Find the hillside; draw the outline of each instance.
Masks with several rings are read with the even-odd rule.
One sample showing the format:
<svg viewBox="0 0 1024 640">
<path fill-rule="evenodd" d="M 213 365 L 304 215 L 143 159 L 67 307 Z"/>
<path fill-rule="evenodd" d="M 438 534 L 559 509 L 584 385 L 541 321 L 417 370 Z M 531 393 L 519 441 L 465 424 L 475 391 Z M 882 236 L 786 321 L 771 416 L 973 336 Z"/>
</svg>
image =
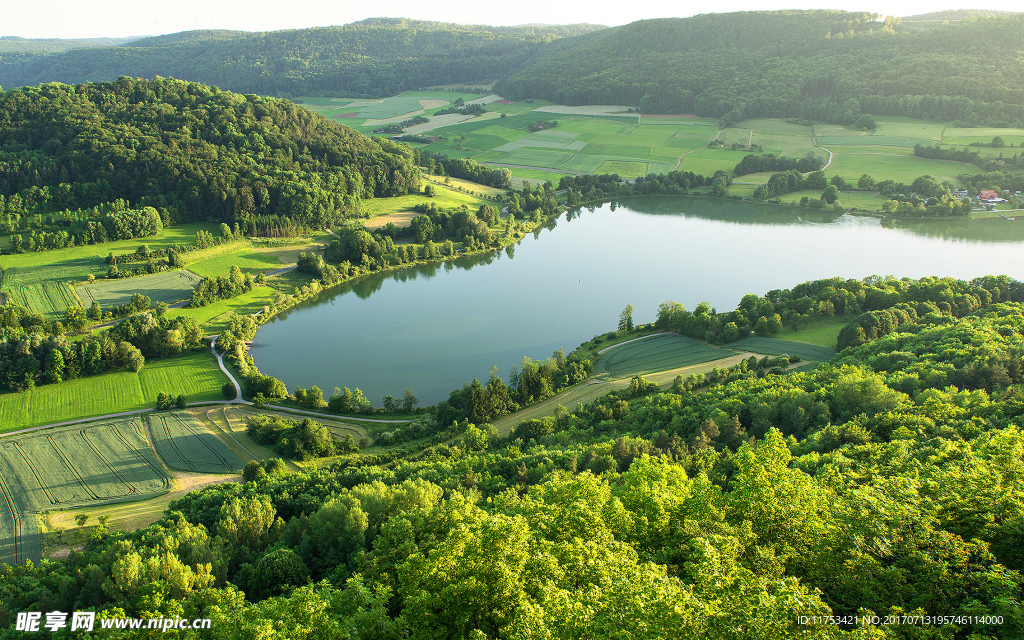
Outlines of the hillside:
<svg viewBox="0 0 1024 640">
<path fill-rule="evenodd" d="M 41 213 L 94 206 L 119 199 L 164 210 L 165 222 L 216 219 L 228 221 L 249 215 L 279 215 L 322 229 L 359 199 L 405 194 L 419 182 L 406 150 L 390 142 L 376 142 L 287 101 L 225 92 L 200 84 L 167 79 L 145 81 L 122 78 L 112 83 L 92 83 L 73 86 L 50 84 L 0 93 L 0 209 L 12 214 Z"/>
<path fill-rule="evenodd" d="M 878 21 L 874 14 L 831 11 L 784 11 L 702 15 L 685 19 L 647 20 L 555 42 L 527 65 L 495 87 L 497 91 L 513 99 L 534 96 L 565 104 L 633 104 L 650 113 L 693 113 L 733 122 L 752 117 L 794 117 L 848 124 L 860 113 L 900 116 L 1005 126 L 1020 120 L 1024 69 L 1019 63 L 1019 52 L 1024 46 L 1024 17 L 1017 15 L 969 21 L 906 32 L 894 29 L 892 20 Z"/>
<path fill-rule="evenodd" d="M 8 54 L 0 57 L 0 86 L 15 87 L 55 81 L 69 83 L 115 79 L 122 75 L 147 78 L 172 76 L 242 92 L 302 95 L 325 93 L 382 97 L 427 85 L 491 80 L 511 74 L 548 41 L 602 28 L 588 25 L 504 27 L 471 26 L 397 19 L 373 19 L 342 26 L 258 33 L 222 31 L 195 31 L 143 39 L 124 46 L 62 54 Z"/>
</svg>

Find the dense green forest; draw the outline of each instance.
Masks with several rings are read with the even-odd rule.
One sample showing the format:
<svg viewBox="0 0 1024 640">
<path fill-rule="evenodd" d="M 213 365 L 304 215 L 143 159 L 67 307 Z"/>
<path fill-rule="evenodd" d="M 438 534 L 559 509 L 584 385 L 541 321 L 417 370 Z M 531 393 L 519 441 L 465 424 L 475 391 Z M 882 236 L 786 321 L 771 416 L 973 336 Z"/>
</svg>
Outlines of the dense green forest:
<svg viewBox="0 0 1024 640">
<path fill-rule="evenodd" d="M 852 125 L 860 114 L 903 116 L 977 124 L 1012 125 L 1024 119 L 1021 103 L 1024 72 L 1017 57 L 1024 46 L 1024 17 L 1017 15 L 965 21 L 912 32 L 901 31 L 892 19 L 879 20 L 874 14 L 831 11 L 785 11 L 702 15 L 684 19 L 647 20 L 551 43 L 514 75 L 498 83 L 495 90 L 511 98 L 538 97 L 565 104 L 638 104 L 641 111 L 653 113 L 688 113 L 723 118 L 728 124 L 752 117 L 795 117 Z"/>
<path fill-rule="evenodd" d="M 151 206 L 162 212 L 166 223 L 211 219 L 242 222 L 245 227 L 261 216 L 279 216 L 320 229 L 340 219 L 359 199 L 404 194 L 418 189 L 419 178 L 409 148 L 383 139 L 371 139 L 284 100 L 225 92 L 205 85 L 168 79 L 138 80 L 123 77 L 113 82 L 72 86 L 52 84 L 3 92 L 0 96 L 0 199 L 5 213 L 24 215 L 93 207 L 121 198 L 138 207 Z"/>
<path fill-rule="evenodd" d="M 510 99 L 543 98 L 564 104 L 626 104 L 650 113 L 690 113 L 721 118 L 728 124 L 752 117 L 792 117 L 852 125 L 861 114 L 890 115 L 997 126 L 1021 124 L 1024 75 L 1017 54 L 1024 46 L 1024 16 L 1009 13 L 961 12 L 949 17 L 923 17 L 902 27 L 899 18 L 879 18 L 876 14 L 833 11 L 779 11 L 700 15 L 691 18 L 645 20 L 609 29 L 587 25 L 507 27 L 468 26 L 397 19 L 372 19 L 344 26 L 262 33 L 196 31 L 144 39 L 122 46 L 47 53 L 0 50 L 0 86 L 13 87 L 56 81 L 68 83 L 113 79 L 121 75 L 139 77 L 174 76 L 238 91 L 274 95 L 347 95 L 386 96 L 429 85 L 499 80 L 494 89 Z"/>
<path fill-rule="evenodd" d="M 600 29 L 590 25 L 559 25 L 504 27 L 472 26 L 410 20 L 377 18 L 342 26 L 259 33 L 223 31 L 194 31 L 137 40 L 121 47 L 48 54 L 12 52 L 0 54 L 0 86 L 13 87 L 56 81 L 67 83 L 115 79 L 121 75 L 149 78 L 168 76 L 202 82 L 245 93 L 307 95 L 324 93 L 384 97 L 426 85 L 486 81 L 506 76 L 526 62 L 546 41 Z"/>
<path fill-rule="evenodd" d="M 885 332 L 866 332 L 827 365 L 782 375 L 740 363 L 698 390 L 681 384 L 666 392 L 639 379 L 628 388 L 500 440 L 491 428 L 462 420 L 417 453 L 352 454 L 328 468 L 284 475 L 280 463 L 247 472 L 248 482 L 215 485 L 173 501 L 165 518 L 144 530 L 109 535 L 101 525 L 84 551 L 36 566 L 0 567 L 0 637 L 21 637 L 12 628 L 15 611 L 96 609 L 104 616 L 212 617 L 212 630 L 183 638 L 650 638 L 1009 638 L 1024 634 L 1024 553 L 1022 354 L 1024 350 L 1024 287 L 1014 279 L 991 277 L 966 283 L 948 279 L 820 281 L 745 299 L 736 313 L 749 317 L 770 306 L 835 303 L 901 318 Z M 875 624 L 822 622 L 822 616 L 880 616 Z M 914 616 L 952 616 L 941 625 Z M 874 326 L 858 316 L 857 327 Z"/>
</svg>

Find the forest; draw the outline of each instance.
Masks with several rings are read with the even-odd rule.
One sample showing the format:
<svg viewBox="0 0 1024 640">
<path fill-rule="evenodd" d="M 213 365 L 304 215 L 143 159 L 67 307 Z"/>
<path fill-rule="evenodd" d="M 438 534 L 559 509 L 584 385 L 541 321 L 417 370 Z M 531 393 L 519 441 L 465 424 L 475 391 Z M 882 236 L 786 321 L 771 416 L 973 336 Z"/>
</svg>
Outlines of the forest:
<svg viewBox="0 0 1024 640">
<path fill-rule="evenodd" d="M 385 97 L 430 84 L 473 83 L 506 76 L 527 61 L 548 41 L 601 29 L 592 25 L 544 25 L 509 27 L 473 26 L 402 19 L 376 18 L 341 26 L 258 33 L 222 31 L 193 31 L 142 39 L 115 47 L 47 53 L 0 49 L 0 84 L 7 88 L 51 82 L 75 83 L 99 80 L 113 80 L 122 75 L 147 78 L 162 76 L 192 80 L 238 92 L 289 96 L 335 94 Z"/>
<path fill-rule="evenodd" d="M 426 86 L 497 81 L 493 89 L 508 99 L 544 98 L 565 105 L 624 104 L 646 113 L 688 113 L 719 118 L 724 126 L 753 117 L 789 117 L 867 127 L 871 116 L 886 115 L 954 122 L 960 125 L 1014 126 L 1024 117 L 1020 90 L 1024 79 L 1016 54 L 1024 45 L 1023 19 L 1019 14 L 975 12 L 951 23 L 909 21 L 869 13 L 818 10 L 707 14 L 686 18 L 643 20 L 612 29 L 588 25 L 500 27 L 469 26 L 398 19 L 372 19 L 343 26 L 261 33 L 194 31 L 140 40 L 123 45 L 61 52 L 0 50 L 0 84 L 9 88 L 58 81 L 113 80 L 119 76 L 184 78 L 244 93 L 284 96 L 335 95 L 383 97 Z"/>
<path fill-rule="evenodd" d="M 618 104 L 637 106 L 643 113 L 688 113 L 719 118 L 725 126 L 752 117 L 791 117 L 853 126 L 862 114 L 900 116 L 994 126 L 1010 126 L 1022 119 L 1021 93 L 1024 74 L 1015 59 L 1024 42 L 1024 17 L 1013 14 L 908 31 L 899 28 L 898 18 L 880 18 L 875 14 L 832 11 L 782 11 L 700 15 L 683 19 L 646 20 L 554 42 L 513 75 L 496 83 L 495 90 L 510 99 L 542 98 L 569 105 Z"/>
<path fill-rule="evenodd" d="M 845 315 L 864 331 L 830 363 L 782 375 L 743 362 L 694 388 L 680 383 L 667 392 L 638 378 L 630 387 L 500 439 L 487 424 L 458 421 L 424 450 L 387 456 L 353 453 L 326 467 L 284 475 L 280 463 L 246 469 L 246 482 L 213 485 L 172 502 L 164 518 L 142 531 L 96 534 L 85 549 L 39 566 L 0 567 L 0 637 L 18 637 L 11 628 L 16 610 L 96 610 L 103 616 L 159 615 L 213 618 L 212 631 L 179 637 L 343 638 L 533 638 L 618 637 L 736 638 L 738 624 L 747 637 L 826 638 L 1007 638 L 1024 634 L 1023 557 L 1021 354 L 1024 350 L 1024 285 L 1006 277 L 971 280 L 874 278 L 863 281 L 817 281 L 745 298 L 735 313 L 747 319 L 804 307 Z M 285 429 L 316 443 L 317 425 L 260 420 L 249 425 L 270 441 Z M 799 622 L 804 617 L 895 616 L 891 624 Z M 658 319 L 694 332 L 702 314 L 682 314 L 667 304 Z M 942 626 L 913 620 L 928 615 L 953 616 Z"/>
<path fill-rule="evenodd" d="M 195 220 L 246 221 L 247 230 L 259 227 L 260 216 L 280 216 L 301 225 L 323 228 L 341 219 L 360 199 L 407 194 L 420 186 L 409 148 L 387 140 L 368 138 L 286 101 L 221 91 L 215 87 L 169 79 L 138 80 L 122 77 L 115 81 L 71 86 L 52 84 L 0 92 L 0 191 L 8 214 L 29 215 L 91 208 L 123 198 L 134 207 L 152 207 L 161 213 L 164 225 Z"/>
</svg>

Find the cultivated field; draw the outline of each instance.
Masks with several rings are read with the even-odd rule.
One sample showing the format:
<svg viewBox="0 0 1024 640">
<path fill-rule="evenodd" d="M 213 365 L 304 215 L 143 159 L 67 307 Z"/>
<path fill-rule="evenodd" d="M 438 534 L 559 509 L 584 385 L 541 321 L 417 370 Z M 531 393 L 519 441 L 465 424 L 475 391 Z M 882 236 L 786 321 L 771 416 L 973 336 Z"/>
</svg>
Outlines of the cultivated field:
<svg viewBox="0 0 1024 640">
<path fill-rule="evenodd" d="M 707 345 L 685 337 L 676 335 L 658 335 L 614 347 L 600 356 L 595 366 L 595 374 L 606 374 L 613 377 L 623 377 L 675 369 L 720 359 L 735 354 L 731 351 Z"/>
<path fill-rule="evenodd" d="M 0 432 L 12 431 L 22 428 L 153 407 L 158 393 L 162 391 L 175 395 L 184 394 L 190 402 L 222 400 L 221 386 L 227 382 L 215 359 L 208 349 L 169 358 L 154 359 L 146 363 L 140 372 L 120 371 L 41 386 L 19 393 L 0 394 Z"/>
<path fill-rule="evenodd" d="M 130 278 L 108 280 L 104 279 L 77 286 L 76 291 L 84 307 L 89 307 L 94 300 L 102 306 L 120 305 L 130 301 L 133 294 L 139 293 L 150 297 L 153 303 L 161 302 L 170 303 L 189 298 L 196 285 L 201 280 L 199 276 L 187 270 L 177 270 Z"/>
<path fill-rule="evenodd" d="M 70 285 L 84 282 L 89 274 L 102 278 L 108 269 L 105 259 L 109 253 L 120 254 L 133 252 L 144 243 L 153 250 L 164 249 L 173 245 L 194 243 L 196 232 L 200 230 L 219 233 L 215 224 L 198 223 L 165 228 L 158 236 L 40 252 L 0 256 L 0 267 L 2 274 L 0 289 L 5 299 L 25 306 L 34 312 L 43 313 L 53 317 L 62 317 L 69 306 L 82 306 Z M 124 279 L 125 284 L 135 279 Z"/>
<path fill-rule="evenodd" d="M 236 454 L 188 412 L 158 412 L 147 415 L 152 441 L 158 453 L 169 468 L 200 473 L 233 473 L 241 470 L 242 462 Z"/>
<path fill-rule="evenodd" d="M 52 429 L 0 439 L 0 548 L 0 562 L 23 562 L 27 559 L 38 561 L 40 552 L 35 512 L 143 499 L 165 493 L 170 488 L 170 480 L 152 454 L 139 418 Z"/>
<path fill-rule="evenodd" d="M 729 344 L 728 346 L 733 349 L 752 352 L 758 354 L 799 356 L 801 359 L 818 362 L 826 362 L 836 355 L 836 351 L 832 348 L 790 340 L 757 336 L 751 336 Z"/>
</svg>

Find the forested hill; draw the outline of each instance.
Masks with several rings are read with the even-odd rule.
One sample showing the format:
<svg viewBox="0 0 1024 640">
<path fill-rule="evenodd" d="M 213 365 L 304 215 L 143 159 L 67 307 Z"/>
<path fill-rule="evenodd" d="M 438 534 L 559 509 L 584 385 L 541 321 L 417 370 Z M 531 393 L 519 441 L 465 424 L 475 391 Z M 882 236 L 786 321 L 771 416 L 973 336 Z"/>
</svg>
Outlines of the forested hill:
<svg viewBox="0 0 1024 640">
<path fill-rule="evenodd" d="M 601 103 L 639 105 L 644 112 L 687 113 L 725 118 L 729 123 L 748 117 L 796 117 L 845 123 L 861 112 L 995 125 L 1019 122 L 1024 85 L 1024 69 L 1018 57 L 1024 46 L 1024 16 L 1015 14 L 907 31 L 891 20 L 878 21 L 874 14 L 831 11 L 785 11 L 702 15 L 690 18 L 642 21 L 551 43 L 530 63 L 495 88 L 509 98 L 536 97 L 571 105 Z"/>
<path fill-rule="evenodd" d="M 310 95 L 325 92 L 382 97 L 426 85 L 471 82 L 506 77 L 524 64 L 545 42 L 602 28 L 589 25 L 502 27 L 470 26 L 399 19 L 372 19 L 344 26 L 257 33 L 221 31 L 196 31 L 139 40 L 126 46 L 53 54 L 11 53 L 0 56 L 0 86 L 13 87 L 56 81 L 67 83 L 115 79 L 122 75 L 147 78 L 170 76 L 215 85 L 228 90 L 266 94 Z"/>
<path fill-rule="evenodd" d="M 228 221 L 251 215 L 282 215 L 310 226 L 325 227 L 359 199 L 404 194 L 419 186 L 409 149 L 385 140 L 373 140 L 284 100 L 225 92 L 209 86 L 170 79 L 147 81 L 122 78 L 110 83 L 91 83 L 74 86 L 55 84 L 0 92 L 0 208 L 19 213 L 37 213 L 91 207 L 118 199 L 162 210 L 171 221 L 217 219 Z"/>
</svg>

